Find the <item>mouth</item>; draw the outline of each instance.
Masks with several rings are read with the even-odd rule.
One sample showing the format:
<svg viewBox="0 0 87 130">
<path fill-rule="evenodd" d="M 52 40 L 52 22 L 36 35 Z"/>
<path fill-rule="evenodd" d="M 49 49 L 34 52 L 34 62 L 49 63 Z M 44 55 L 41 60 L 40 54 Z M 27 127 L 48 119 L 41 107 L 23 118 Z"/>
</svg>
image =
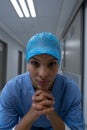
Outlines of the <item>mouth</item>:
<svg viewBox="0 0 87 130">
<path fill-rule="evenodd" d="M 49 85 L 49 81 L 37 81 L 38 85 L 42 87 L 50 86 Z"/>
</svg>

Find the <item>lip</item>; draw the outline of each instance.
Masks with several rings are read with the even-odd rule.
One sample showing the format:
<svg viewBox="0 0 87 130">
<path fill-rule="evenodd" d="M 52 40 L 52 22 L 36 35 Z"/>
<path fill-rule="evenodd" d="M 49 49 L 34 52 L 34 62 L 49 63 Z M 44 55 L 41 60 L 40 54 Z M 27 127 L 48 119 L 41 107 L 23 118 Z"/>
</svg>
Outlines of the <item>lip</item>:
<svg viewBox="0 0 87 130">
<path fill-rule="evenodd" d="M 43 87 L 43 86 L 47 86 L 49 83 L 49 81 L 37 81 L 39 85 Z"/>
</svg>

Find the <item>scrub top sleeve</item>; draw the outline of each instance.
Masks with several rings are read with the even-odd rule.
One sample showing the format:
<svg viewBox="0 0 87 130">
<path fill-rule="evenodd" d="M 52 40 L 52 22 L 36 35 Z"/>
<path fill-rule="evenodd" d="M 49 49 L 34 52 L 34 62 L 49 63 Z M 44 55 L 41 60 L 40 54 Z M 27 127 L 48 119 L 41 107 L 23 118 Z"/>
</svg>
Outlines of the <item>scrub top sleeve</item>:
<svg viewBox="0 0 87 130">
<path fill-rule="evenodd" d="M 71 127 L 71 130 L 84 130 L 84 120 L 82 110 L 82 108 L 81 99 L 82 101 L 81 97 L 81 93 L 79 88 L 76 84 L 72 84 L 70 87 L 74 88 L 72 89 L 72 93 L 73 99 L 70 107 L 66 115 L 64 121 L 65 119 L 65 122 L 70 129 Z M 71 86 L 74 85 L 74 87 Z"/>
<path fill-rule="evenodd" d="M 11 93 L 12 90 L 11 89 L 10 83 L 9 86 L 7 83 L 3 90 L 0 97 L 0 129 L 5 130 L 13 128 L 18 122 L 18 115 L 15 109 L 14 108 L 14 103 L 15 105 L 14 98 Z"/>
</svg>

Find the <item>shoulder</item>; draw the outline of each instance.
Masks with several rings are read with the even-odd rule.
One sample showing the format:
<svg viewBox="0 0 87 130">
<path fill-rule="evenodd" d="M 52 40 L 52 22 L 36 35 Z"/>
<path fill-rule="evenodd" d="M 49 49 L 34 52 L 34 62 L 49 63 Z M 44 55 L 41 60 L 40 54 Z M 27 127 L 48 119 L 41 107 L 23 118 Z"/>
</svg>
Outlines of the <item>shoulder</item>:
<svg viewBox="0 0 87 130">
<path fill-rule="evenodd" d="M 60 103 L 62 107 L 63 108 L 67 110 L 72 106 L 73 103 L 73 107 L 75 104 L 80 104 L 82 100 L 82 96 L 80 88 L 76 82 L 68 77 L 67 77 L 63 75 L 57 75 L 56 92 L 55 92 L 58 98 L 59 95 Z"/>
<path fill-rule="evenodd" d="M 18 75 L 7 82 L 2 91 L 2 93 L 10 93 L 14 95 L 16 93 L 22 90 L 23 91 L 29 84 L 30 82 L 29 78 L 30 80 L 29 73 L 27 72 L 25 73 L 24 73 L 20 75 Z"/>
<path fill-rule="evenodd" d="M 16 81 L 17 81 L 21 82 L 25 80 L 25 79 L 29 79 L 29 72 L 28 72 L 18 75 L 9 81 L 9 82 L 13 81 L 11 82 Z"/>
<path fill-rule="evenodd" d="M 18 75 L 12 79 L 7 82 L 8 85 L 12 85 L 13 83 L 13 85 L 18 84 L 24 84 L 22 83 L 28 80 L 29 80 L 30 76 L 29 78 L 29 73 L 27 72 L 19 75 Z"/>
<path fill-rule="evenodd" d="M 55 82 L 56 81 L 57 82 L 61 82 L 62 85 L 66 85 L 76 87 L 76 86 L 80 87 L 78 85 L 74 80 L 67 76 L 63 75 L 57 74 Z"/>
<path fill-rule="evenodd" d="M 65 92 L 69 94 L 67 95 L 71 94 L 72 95 L 76 95 L 81 96 L 81 91 L 79 85 L 73 80 L 71 78 L 64 75 L 62 75 L 58 74 L 56 78 L 56 82 L 55 80 L 56 84 L 60 84 L 59 85 L 62 89 L 62 90 L 67 91 Z"/>
</svg>

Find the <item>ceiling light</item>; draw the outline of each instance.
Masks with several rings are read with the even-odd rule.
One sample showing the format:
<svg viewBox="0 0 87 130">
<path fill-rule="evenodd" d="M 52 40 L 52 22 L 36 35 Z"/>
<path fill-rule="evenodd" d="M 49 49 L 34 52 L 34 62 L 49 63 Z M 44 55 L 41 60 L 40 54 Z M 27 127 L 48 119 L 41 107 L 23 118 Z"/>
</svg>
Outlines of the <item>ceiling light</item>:
<svg viewBox="0 0 87 130">
<path fill-rule="evenodd" d="M 17 13 L 19 16 L 20 17 L 25 17 L 23 16 L 28 17 L 30 17 L 30 15 L 27 7 L 29 7 L 30 12 L 32 17 L 36 17 L 36 13 L 34 7 L 33 0 L 27 0 L 27 4 L 28 4 L 27 6 L 25 0 L 10 0 Z"/>
<path fill-rule="evenodd" d="M 25 16 L 26 17 L 30 17 L 30 15 L 28 9 L 24 0 L 19 0 L 19 2 L 23 11 L 23 12 Z"/>
<path fill-rule="evenodd" d="M 30 11 L 32 17 L 36 17 L 36 14 L 33 2 L 33 0 L 27 0 L 27 1 Z"/>
<path fill-rule="evenodd" d="M 17 13 L 19 16 L 20 17 L 24 17 L 21 9 L 20 8 L 20 7 L 16 0 L 10 0 Z"/>
</svg>

